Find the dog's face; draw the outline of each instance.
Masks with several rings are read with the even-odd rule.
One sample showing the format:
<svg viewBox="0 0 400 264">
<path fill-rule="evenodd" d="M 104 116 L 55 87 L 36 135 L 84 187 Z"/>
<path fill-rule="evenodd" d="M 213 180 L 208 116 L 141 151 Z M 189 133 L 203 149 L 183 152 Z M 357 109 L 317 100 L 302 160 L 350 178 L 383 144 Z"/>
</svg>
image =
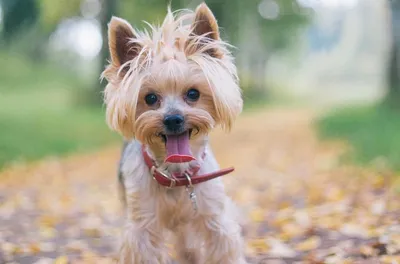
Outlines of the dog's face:
<svg viewBox="0 0 400 264">
<path fill-rule="evenodd" d="M 167 151 L 185 154 L 190 142 L 203 137 L 208 134 L 214 126 L 219 125 L 229 129 L 235 117 L 241 112 L 242 106 L 241 94 L 232 57 L 227 49 L 227 44 L 220 40 L 217 23 L 213 15 L 206 5 L 202 3 L 194 13 L 184 14 L 178 17 L 174 17 L 170 10 L 161 27 L 151 27 L 152 33 L 137 32 L 124 20 L 117 18 L 113 18 L 109 25 L 109 44 L 111 56 L 111 63 L 103 73 L 109 82 L 105 91 L 105 102 L 107 106 L 107 120 L 110 127 L 119 132 L 127 138 L 135 138 L 146 144 L 155 145 L 160 148 L 166 147 Z M 189 19 L 191 23 L 185 24 Z"/>
</svg>

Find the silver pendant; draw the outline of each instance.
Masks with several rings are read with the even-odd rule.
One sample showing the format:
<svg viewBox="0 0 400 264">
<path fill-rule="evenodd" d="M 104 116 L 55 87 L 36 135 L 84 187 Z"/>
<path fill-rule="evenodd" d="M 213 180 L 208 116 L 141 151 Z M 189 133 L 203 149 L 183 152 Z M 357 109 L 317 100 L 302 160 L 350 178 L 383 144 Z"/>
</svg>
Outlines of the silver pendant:
<svg viewBox="0 0 400 264">
<path fill-rule="evenodd" d="M 198 208 L 197 204 L 196 195 L 194 191 L 194 188 L 192 187 L 187 186 L 186 189 L 189 194 L 189 199 L 191 200 L 192 206 L 195 212 L 196 211 L 197 213 Z"/>
<path fill-rule="evenodd" d="M 194 188 L 191 181 L 190 175 L 187 173 L 184 174 L 187 179 L 189 183 L 190 184 L 186 186 L 186 190 L 189 194 L 189 199 L 191 200 L 192 206 L 195 212 L 197 212 L 198 208 L 196 199 L 196 195 L 194 191 Z"/>
</svg>

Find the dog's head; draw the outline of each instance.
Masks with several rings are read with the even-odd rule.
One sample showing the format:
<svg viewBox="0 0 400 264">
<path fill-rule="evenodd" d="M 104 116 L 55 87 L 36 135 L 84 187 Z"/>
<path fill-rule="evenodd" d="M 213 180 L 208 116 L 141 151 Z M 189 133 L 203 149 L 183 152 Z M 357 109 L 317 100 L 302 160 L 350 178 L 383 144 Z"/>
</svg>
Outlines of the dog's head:
<svg viewBox="0 0 400 264">
<path fill-rule="evenodd" d="M 109 27 L 109 47 L 111 55 L 111 63 L 102 74 L 109 82 L 105 90 L 105 101 L 107 108 L 107 121 L 110 127 L 123 135 L 127 139 L 134 138 L 146 144 L 152 145 L 167 146 L 167 150 L 171 148 L 178 148 L 182 149 L 189 145 L 189 140 L 195 140 L 208 134 L 213 127 L 220 125 L 229 130 L 235 118 L 242 111 L 242 100 L 235 67 L 232 56 L 228 50 L 228 44 L 221 40 L 216 19 L 206 4 L 202 4 L 197 7 L 196 11 L 174 15 L 169 11 L 162 25 L 158 27 L 150 26 L 150 32 L 141 32 L 133 29 L 127 21 L 119 18 L 112 18 Z"/>
</svg>

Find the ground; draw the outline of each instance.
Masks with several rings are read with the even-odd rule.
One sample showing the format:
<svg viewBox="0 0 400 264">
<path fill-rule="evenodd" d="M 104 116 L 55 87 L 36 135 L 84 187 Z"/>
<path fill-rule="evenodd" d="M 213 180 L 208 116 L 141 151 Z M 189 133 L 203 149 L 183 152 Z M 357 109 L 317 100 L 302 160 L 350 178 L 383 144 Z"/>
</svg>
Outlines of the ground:
<svg viewBox="0 0 400 264">
<path fill-rule="evenodd" d="M 212 144 L 221 167 L 235 165 L 235 174 L 224 176 L 227 191 L 242 210 L 244 235 L 246 240 L 246 253 L 252 263 L 400 263 L 400 211 L 399 194 L 395 188 L 397 178 L 385 168 L 371 169 L 341 164 L 340 157 L 348 148 L 344 142 L 318 141 L 313 124 L 314 113 L 306 110 L 291 110 L 272 109 L 246 113 L 240 117 L 232 132 L 227 135 L 220 131 L 213 133 Z M 116 167 L 121 146 L 112 146 L 99 152 L 60 159 L 48 159 L 34 164 L 16 165 L 0 173 L 0 263 L 112 263 L 115 256 L 115 250 L 122 221 L 121 210 L 116 189 Z"/>
</svg>

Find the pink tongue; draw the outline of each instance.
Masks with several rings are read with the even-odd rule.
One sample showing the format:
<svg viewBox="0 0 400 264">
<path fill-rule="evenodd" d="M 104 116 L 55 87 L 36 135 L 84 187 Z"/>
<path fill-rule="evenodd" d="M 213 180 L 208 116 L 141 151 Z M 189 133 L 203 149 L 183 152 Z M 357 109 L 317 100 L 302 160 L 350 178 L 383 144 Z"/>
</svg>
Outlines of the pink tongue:
<svg viewBox="0 0 400 264">
<path fill-rule="evenodd" d="M 185 132 L 185 133 L 178 135 L 167 135 L 166 146 L 167 153 L 167 157 L 164 162 L 176 163 L 189 162 L 195 159 L 192 155 L 191 152 L 189 142 L 189 132 Z"/>
</svg>

